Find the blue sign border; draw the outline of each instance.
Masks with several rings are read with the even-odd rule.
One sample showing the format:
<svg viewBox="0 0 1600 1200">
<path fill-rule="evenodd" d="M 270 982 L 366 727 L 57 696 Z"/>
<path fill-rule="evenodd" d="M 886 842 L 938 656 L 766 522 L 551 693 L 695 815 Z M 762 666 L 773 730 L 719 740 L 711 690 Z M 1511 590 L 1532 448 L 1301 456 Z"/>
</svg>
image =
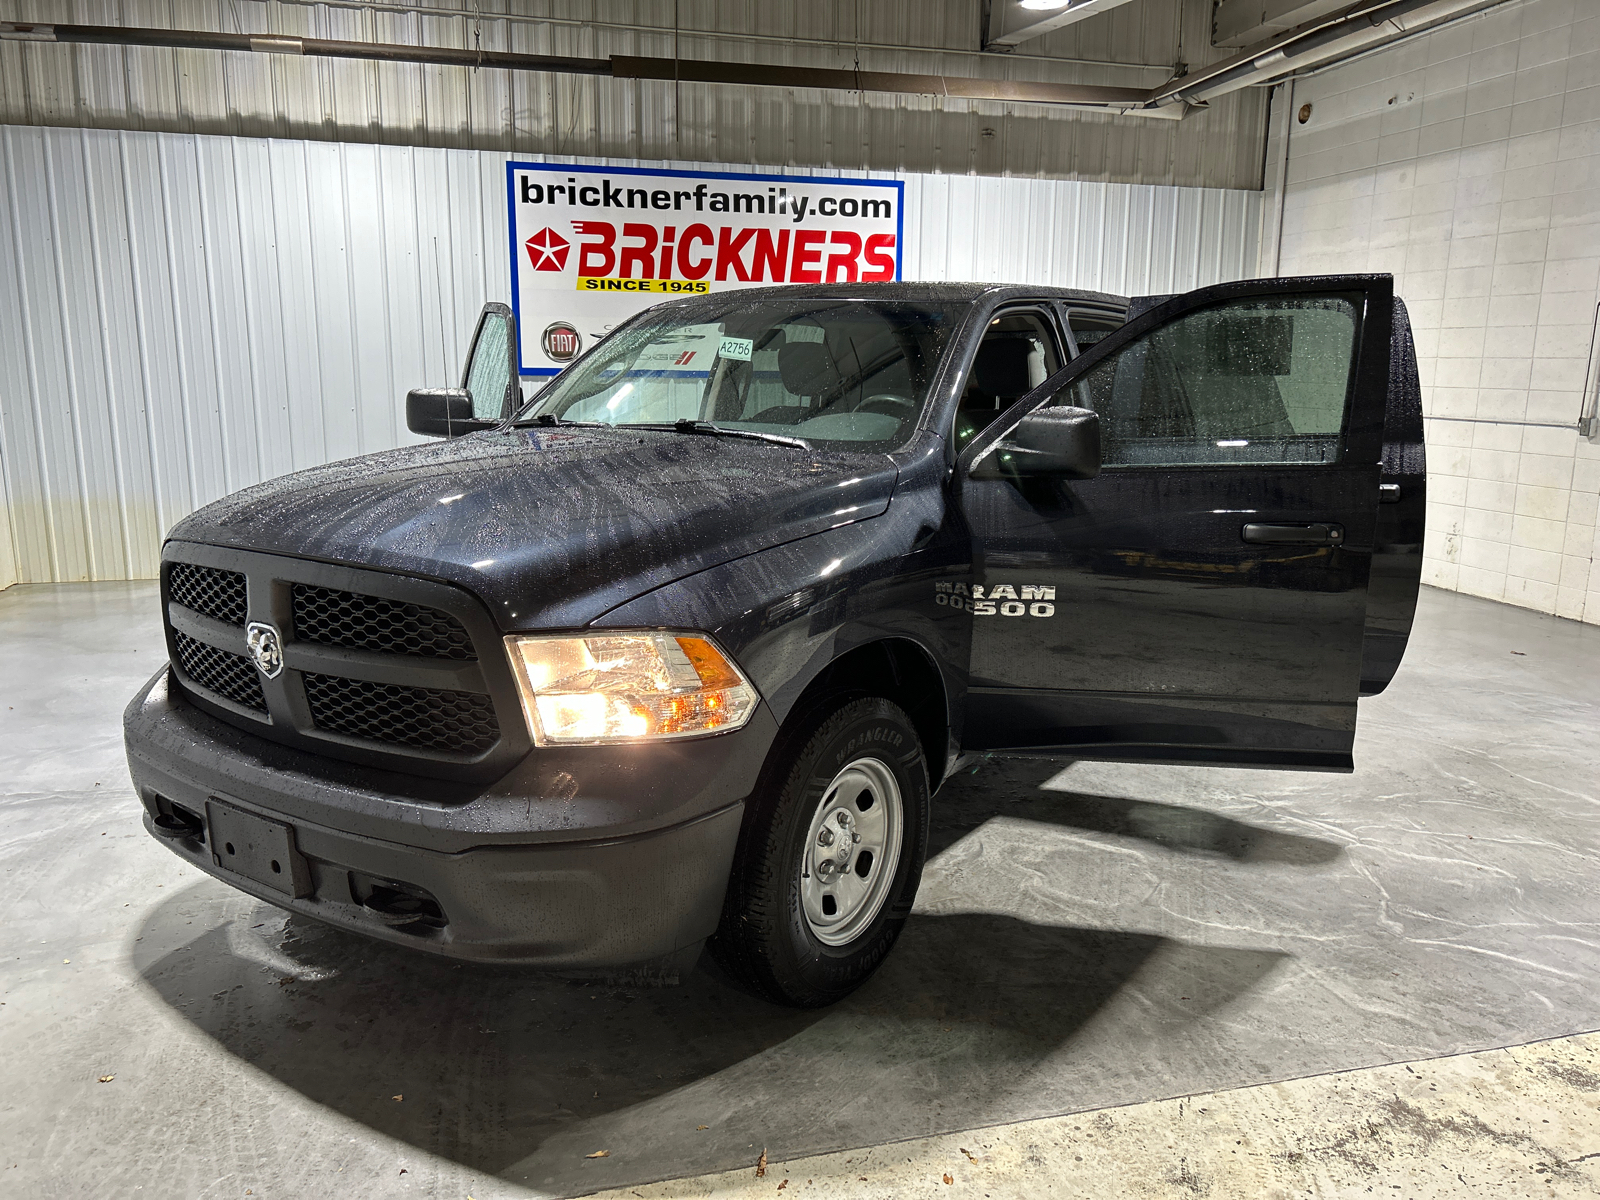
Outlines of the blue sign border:
<svg viewBox="0 0 1600 1200">
<path fill-rule="evenodd" d="M 899 179 L 876 179 L 837 175 L 765 174 L 626 167 L 596 166 L 578 163 L 539 163 L 508 160 L 506 164 L 506 192 L 512 299 L 511 304 L 518 329 L 517 350 L 519 375 L 535 377 L 557 375 L 559 368 L 526 367 L 521 359 L 523 325 L 520 307 L 520 268 L 515 219 L 515 174 L 518 170 L 573 171 L 602 171 L 613 174 L 661 176 L 700 179 L 748 180 L 787 182 L 837 181 L 853 186 L 892 187 L 897 191 L 895 281 L 901 281 L 904 252 L 904 181 Z"/>
</svg>

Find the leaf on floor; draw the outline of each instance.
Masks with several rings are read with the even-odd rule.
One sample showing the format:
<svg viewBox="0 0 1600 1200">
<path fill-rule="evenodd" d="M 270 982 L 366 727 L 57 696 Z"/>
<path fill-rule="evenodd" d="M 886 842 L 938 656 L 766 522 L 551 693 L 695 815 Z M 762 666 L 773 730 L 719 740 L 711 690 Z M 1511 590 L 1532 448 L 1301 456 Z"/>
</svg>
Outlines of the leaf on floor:
<svg viewBox="0 0 1600 1200">
<path fill-rule="evenodd" d="M 396 1094 L 391 1097 L 391 1099 L 396 1102 L 403 1102 L 403 1094 Z"/>
<path fill-rule="evenodd" d="M 766 1173 L 768 1159 L 767 1154 L 767 1149 L 764 1147 L 762 1152 L 757 1161 L 755 1169 L 755 1176 L 758 1178 L 764 1177 Z"/>
<path fill-rule="evenodd" d="M 946 1173 L 942 1176 L 943 1183 L 947 1185 L 953 1184 L 954 1180 L 950 1174 Z"/>
<path fill-rule="evenodd" d="M 609 1157 L 609 1150 L 600 1150 L 586 1155 L 585 1158 L 595 1159 Z"/>
<path fill-rule="evenodd" d="M 98 1082 L 103 1083 L 107 1083 L 112 1082 L 115 1078 L 115 1074 L 107 1074 L 98 1078 Z"/>
<path fill-rule="evenodd" d="M 974 1164 L 978 1164 L 978 1158 L 965 1148 L 959 1148 L 960 1151 L 968 1160 Z"/>
</svg>

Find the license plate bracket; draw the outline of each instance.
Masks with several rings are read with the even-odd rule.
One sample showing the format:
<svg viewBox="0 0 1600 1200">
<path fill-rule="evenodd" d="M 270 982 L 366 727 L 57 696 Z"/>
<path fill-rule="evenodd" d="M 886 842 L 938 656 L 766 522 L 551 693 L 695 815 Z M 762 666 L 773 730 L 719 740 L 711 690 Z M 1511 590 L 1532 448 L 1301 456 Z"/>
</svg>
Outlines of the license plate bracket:
<svg viewBox="0 0 1600 1200">
<path fill-rule="evenodd" d="M 293 898 L 308 897 L 312 892 L 309 865 L 296 847 L 293 827 L 254 815 L 215 798 L 209 798 L 206 805 L 209 842 L 214 864 L 223 870 L 235 873 Z"/>
</svg>

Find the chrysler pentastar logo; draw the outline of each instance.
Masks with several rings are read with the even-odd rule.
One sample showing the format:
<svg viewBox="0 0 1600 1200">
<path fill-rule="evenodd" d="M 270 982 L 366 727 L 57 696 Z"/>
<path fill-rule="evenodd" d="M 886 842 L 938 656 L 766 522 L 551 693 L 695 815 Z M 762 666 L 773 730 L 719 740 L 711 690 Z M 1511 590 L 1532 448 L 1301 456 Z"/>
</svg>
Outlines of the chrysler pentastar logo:
<svg viewBox="0 0 1600 1200">
<path fill-rule="evenodd" d="M 274 626 L 266 623 L 252 622 L 247 627 L 247 646 L 251 657 L 259 671 L 268 678 L 276 678 L 283 670 L 283 660 L 281 636 Z"/>
</svg>

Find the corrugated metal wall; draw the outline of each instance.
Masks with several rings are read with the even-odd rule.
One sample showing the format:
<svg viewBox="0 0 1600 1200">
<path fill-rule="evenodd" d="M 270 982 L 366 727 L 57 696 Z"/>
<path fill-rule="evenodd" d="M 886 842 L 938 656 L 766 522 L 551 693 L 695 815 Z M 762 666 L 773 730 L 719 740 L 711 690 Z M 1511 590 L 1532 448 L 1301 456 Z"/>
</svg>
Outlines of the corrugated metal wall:
<svg viewBox="0 0 1600 1200">
<path fill-rule="evenodd" d="M 1179 122 L 945 98 L 682 84 L 244 53 L 0 42 L 0 122 L 437 146 L 551 154 L 763 165 L 1029 176 L 1239 188 L 1260 187 L 1264 96 L 1254 89 L 1223 97 Z M 1180 60 L 1197 66 L 1225 54 L 1209 47 L 1210 0 L 1137 0 L 1023 45 L 1015 55 L 979 54 L 980 0 L 583 0 L 432 0 L 426 3 L 174 0 L 0 0 L 0 19 L 283 33 L 351 40 L 470 47 L 477 29 L 483 49 L 578 56 L 664 55 L 811 66 L 916 72 L 1151 88 L 1167 80 Z M 684 32 L 675 40 L 671 26 L 676 8 Z"/>
<path fill-rule="evenodd" d="M 408 441 L 400 409 L 408 387 L 454 383 L 476 311 L 485 299 L 508 297 L 503 153 L 84 129 L 0 127 L 6 199 L 0 260 L 0 461 L 7 519 L 0 523 L 0 584 L 153 576 L 163 531 L 197 506 L 263 478 Z M 1139 294 L 1180 290 L 1255 273 L 1262 193 L 1070 181 L 912 175 L 906 177 L 906 278 L 1009 279 Z"/>
</svg>

